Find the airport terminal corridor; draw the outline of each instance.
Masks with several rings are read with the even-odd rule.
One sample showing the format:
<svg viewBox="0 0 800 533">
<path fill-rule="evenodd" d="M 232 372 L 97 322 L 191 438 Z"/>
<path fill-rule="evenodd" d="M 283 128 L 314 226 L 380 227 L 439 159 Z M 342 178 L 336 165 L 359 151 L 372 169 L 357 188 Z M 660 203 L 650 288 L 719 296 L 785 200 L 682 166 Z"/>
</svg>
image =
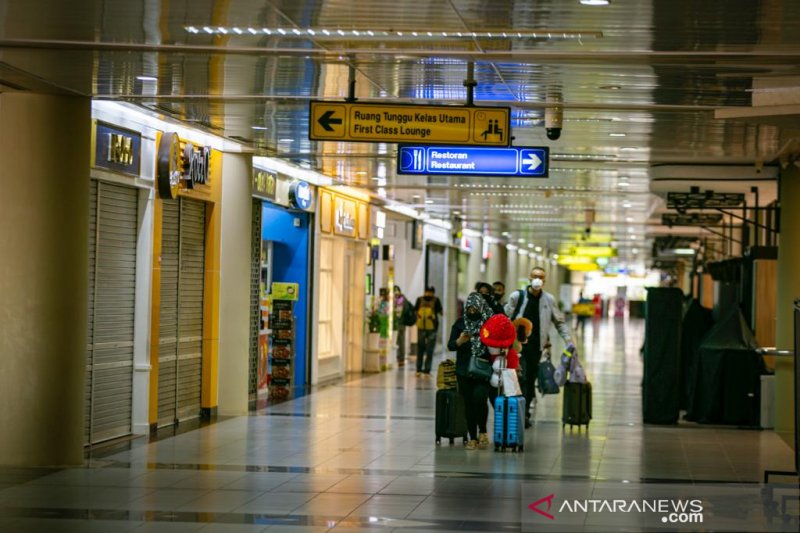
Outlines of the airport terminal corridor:
<svg viewBox="0 0 800 533">
<path fill-rule="evenodd" d="M 363 530 L 432 531 L 516 531 L 520 529 L 520 483 L 533 482 L 544 487 L 560 481 L 642 483 L 760 482 L 764 469 L 788 469 L 793 461 L 792 451 L 774 432 L 682 423 L 677 426 L 642 425 L 641 400 L 643 321 L 623 318 L 589 321 L 577 345 L 594 388 L 594 417 L 588 429 L 561 429 L 561 395 L 539 399 L 533 427 L 527 430 L 524 453 L 465 450 L 462 444 L 435 446 L 433 436 L 435 379 L 416 378 L 413 365 L 321 388 L 304 397 L 151 443 L 145 438 L 133 440 L 128 451 L 112 453 L 95 452 L 84 467 L 56 471 L 4 470 L 0 504 L 0 529 L 7 531 L 216 531 L 222 532 Z M 433 364 L 438 365 L 442 355 L 438 351 Z"/>
</svg>

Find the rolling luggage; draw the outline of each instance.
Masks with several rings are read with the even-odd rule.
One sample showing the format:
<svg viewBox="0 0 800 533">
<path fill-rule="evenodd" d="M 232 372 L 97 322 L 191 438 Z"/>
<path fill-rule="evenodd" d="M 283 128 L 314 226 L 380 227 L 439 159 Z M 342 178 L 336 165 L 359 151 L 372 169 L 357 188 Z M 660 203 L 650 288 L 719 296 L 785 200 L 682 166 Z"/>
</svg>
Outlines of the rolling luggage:
<svg viewBox="0 0 800 533">
<path fill-rule="evenodd" d="M 449 439 L 449 443 L 453 446 L 455 438 L 462 438 L 464 445 L 468 442 L 464 400 L 456 389 L 441 389 L 436 391 L 435 416 L 435 420 L 436 444 L 440 446 L 442 437 Z"/>
<path fill-rule="evenodd" d="M 515 396 L 509 397 L 499 394 L 496 398 L 494 404 L 495 417 L 494 420 L 494 439 L 495 451 L 500 451 L 509 448 L 513 451 L 524 452 L 524 437 L 526 404 L 524 396 Z"/>
<path fill-rule="evenodd" d="M 588 381 L 586 383 L 570 382 L 565 383 L 563 389 L 564 393 L 562 417 L 562 430 L 568 423 L 572 429 L 572 425 L 584 425 L 588 426 L 592 417 L 592 401 L 591 396 L 592 392 L 591 385 Z"/>
</svg>

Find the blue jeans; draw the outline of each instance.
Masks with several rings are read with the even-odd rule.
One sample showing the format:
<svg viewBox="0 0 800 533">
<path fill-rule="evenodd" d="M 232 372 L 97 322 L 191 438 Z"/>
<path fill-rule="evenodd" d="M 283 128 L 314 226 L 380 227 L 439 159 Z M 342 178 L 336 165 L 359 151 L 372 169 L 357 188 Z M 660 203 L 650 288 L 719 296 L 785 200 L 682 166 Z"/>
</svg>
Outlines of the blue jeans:
<svg viewBox="0 0 800 533">
<path fill-rule="evenodd" d="M 418 353 L 416 367 L 417 372 L 421 372 L 426 374 L 430 374 L 431 370 L 433 354 L 435 346 L 437 331 L 418 331 Z"/>
</svg>

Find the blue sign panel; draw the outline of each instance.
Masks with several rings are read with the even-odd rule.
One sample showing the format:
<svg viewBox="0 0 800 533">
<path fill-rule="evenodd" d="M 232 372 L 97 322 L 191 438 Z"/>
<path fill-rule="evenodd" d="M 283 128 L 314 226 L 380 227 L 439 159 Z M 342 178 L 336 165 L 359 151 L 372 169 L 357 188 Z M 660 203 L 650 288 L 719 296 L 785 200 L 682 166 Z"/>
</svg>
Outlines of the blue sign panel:
<svg viewBox="0 0 800 533">
<path fill-rule="evenodd" d="M 294 207 L 301 210 L 308 210 L 312 207 L 313 196 L 310 185 L 306 182 L 297 180 L 290 185 L 289 196 L 290 204 Z"/>
<path fill-rule="evenodd" d="M 401 175 L 450 175 L 516 177 L 547 177 L 549 170 L 549 147 L 517 147 L 501 148 L 479 147 L 451 147 L 403 145 L 398 148 L 397 165 L 397 173 Z"/>
</svg>

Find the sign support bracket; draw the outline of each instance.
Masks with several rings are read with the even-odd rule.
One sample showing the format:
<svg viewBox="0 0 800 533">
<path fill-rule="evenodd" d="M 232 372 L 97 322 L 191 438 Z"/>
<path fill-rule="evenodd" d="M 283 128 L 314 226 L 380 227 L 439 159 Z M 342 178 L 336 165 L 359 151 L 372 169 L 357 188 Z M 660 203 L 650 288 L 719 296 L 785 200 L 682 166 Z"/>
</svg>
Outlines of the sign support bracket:
<svg viewBox="0 0 800 533">
<path fill-rule="evenodd" d="M 351 61 L 348 64 L 348 95 L 345 101 L 351 103 L 356 102 L 355 92 L 356 82 L 356 77 L 355 68 Z"/>
<path fill-rule="evenodd" d="M 477 85 L 477 82 L 474 78 L 474 62 L 470 61 L 467 65 L 467 76 L 463 83 L 467 90 L 467 95 L 466 106 L 470 107 L 474 106 L 474 89 Z"/>
</svg>

